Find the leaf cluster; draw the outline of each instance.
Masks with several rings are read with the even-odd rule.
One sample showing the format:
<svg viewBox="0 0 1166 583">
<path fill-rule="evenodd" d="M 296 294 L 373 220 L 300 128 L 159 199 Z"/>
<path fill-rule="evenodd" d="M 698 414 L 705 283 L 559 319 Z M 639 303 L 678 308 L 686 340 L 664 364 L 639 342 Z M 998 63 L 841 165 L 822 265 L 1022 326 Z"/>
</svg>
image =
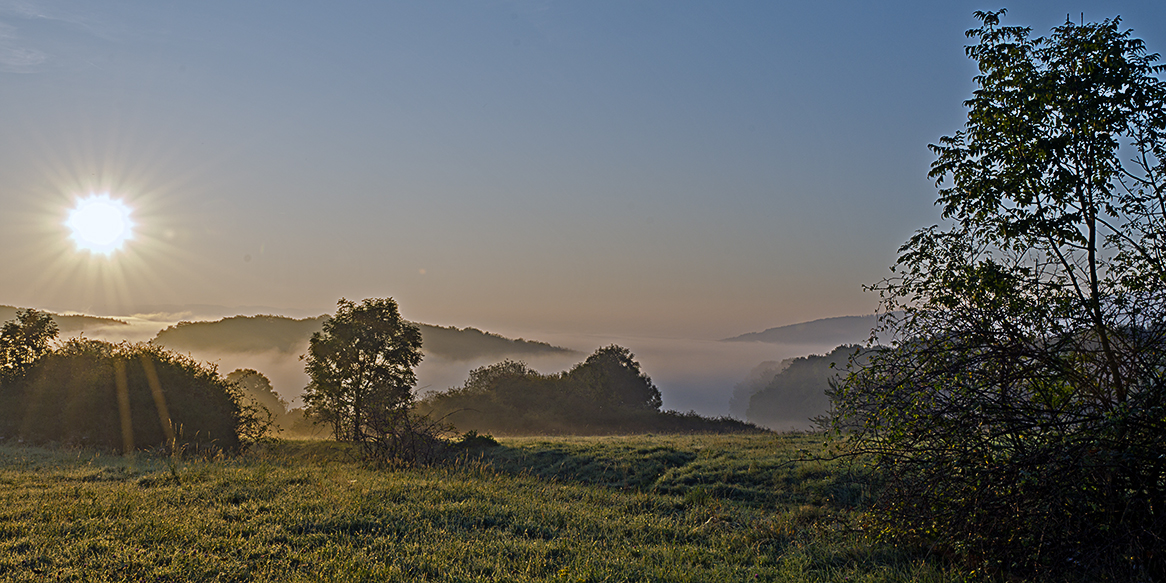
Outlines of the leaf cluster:
<svg viewBox="0 0 1166 583">
<path fill-rule="evenodd" d="M 0 331 L 0 380 L 11 379 L 19 376 L 35 361 L 51 350 L 51 343 L 58 335 L 58 326 L 49 314 L 30 309 L 17 310 L 15 319 L 5 322 Z"/>
</svg>

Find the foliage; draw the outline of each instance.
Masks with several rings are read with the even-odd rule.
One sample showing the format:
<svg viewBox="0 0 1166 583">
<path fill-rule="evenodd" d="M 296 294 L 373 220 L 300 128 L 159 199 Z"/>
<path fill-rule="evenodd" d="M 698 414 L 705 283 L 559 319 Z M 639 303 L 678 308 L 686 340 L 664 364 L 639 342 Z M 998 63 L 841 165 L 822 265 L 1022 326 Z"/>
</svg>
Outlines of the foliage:
<svg viewBox="0 0 1166 583">
<path fill-rule="evenodd" d="M 49 314 L 30 309 L 16 310 L 16 319 L 4 323 L 0 331 L 0 381 L 17 377 L 21 374 L 38 359 L 50 351 L 52 340 L 56 338 L 58 333 L 58 326 Z"/>
<path fill-rule="evenodd" d="M 640 424 L 629 426 L 621 432 L 630 433 L 705 434 L 735 434 L 768 433 L 769 431 L 754 424 L 725 416 L 709 417 L 703 416 L 692 410 L 683 413 L 673 410 L 666 410 L 639 419 Z"/>
<path fill-rule="evenodd" d="M 614 344 L 597 350 L 582 363 L 577 365 L 565 374 L 565 378 L 577 384 L 577 393 L 585 397 L 593 410 L 594 416 L 600 423 L 617 419 L 630 413 L 658 411 L 662 404 L 661 394 L 647 375 L 643 373 L 633 354 L 626 348 Z"/>
<path fill-rule="evenodd" d="M 367 415 L 368 435 L 361 445 L 365 460 L 376 465 L 395 467 L 428 465 L 442 460 L 448 451 L 450 444 L 448 440 L 450 430 L 447 424 L 417 413 L 411 406 L 392 409 L 371 409 Z"/>
<path fill-rule="evenodd" d="M 132 460 L 85 451 L 0 446 L 0 579 L 7 581 L 387 581 L 641 581 L 942 582 L 963 580 L 938 560 L 902 549 L 872 543 L 853 530 L 855 506 L 839 500 L 840 467 L 822 462 L 787 462 L 820 447 L 820 437 L 755 435 L 682 437 L 503 439 L 501 447 L 478 450 L 463 464 L 380 472 L 353 461 L 344 442 L 290 440 L 257 448 L 245 455 L 219 461 L 180 460 L 172 472 L 171 459 L 142 454 Z M 657 479 L 667 488 L 651 488 Z"/>
<path fill-rule="evenodd" d="M 269 432 L 278 432 L 284 429 L 283 424 L 290 426 L 287 407 L 288 403 L 276 393 L 269 379 L 261 373 L 253 369 L 237 369 L 226 375 L 225 380 L 235 386 L 243 397 L 244 405 L 254 410 L 254 417 L 261 422 L 261 437 Z"/>
<path fill-rule="evenodd" d="M 890 481 L 877 514 L 890 535 L 932 542 L 984 567 L 1037 577 L 1094 576 L 1164 579 L 1166 571 L 1166 357 L 1166 88 L 1157 59 L 1116 20 L 1058 26 L 1048 38 L 1030 38 L 1028 28 L 1000 26 L 1002 11 L 976 13 L 983 26 L 967 33 L 975 42 L 966 52 L 980 67 L 965 129 L 931 147 L 937 155 L 931 174 L 941 186 L 938 199 L 950 227 L 922 229 L 902 247 L 894 276 L 873 287 L 883 298 L 883 326 L 895 339 L 872 353 L 869 365 L 856 371 L 837 391 L 837 423 L 854 429 L 849 438 L 858 451 L 874 454 Z"/>
<path fill-rule="evenodd" d="M 474 430 L 470 430 L 461 435 L 454 446 L 463 449 L 487 448 L 500 446 L 499 442 L 490 434 L 480 434 Z"/>
<path fill-rule="evenodd" d="M 364 299 L 360 305 L 342 298 L 338 303 L 337 313 L 324 322 L 322 331 L 312 334 L 305 368 L 311 380 L 304 398 L 309 416 L 332 425 L 335 439 L 360 443 L 365 460 L 380 464 L 404 465 L 427 464 L 437 459 L 444 449 L 446 426 L 414 412 L 412 388 L 417 383 L 413 368 L 421 362 L 422 337 L 419 327 L 401 319 L 396 301 L 390 299 Z"/>
<path fill-rule="evenodd" d="M 508 360 L 473 370 L 462 387 L 430 395 L 419 403 L 419 408 L 435 418 L 447 420 L 460 430 L 470 430 L 510 435 L 555 434 L 605 434 L 625 432 L 758 431 L 755 427 L 730 419 L 715 420 L 661 411 L 661 394 L 627 348 L 611 345 L 597 350 L 583 362 L 562 373 L 543 375 L 521 362 Z"/>
<path fill-rule="evenodd" d="M 386 429 L 385 425 L 403 419 L 396 414 L 408 409 L 412 401 L 412 388 L 417 383 L 413 368 L 422 361 L 420 329 L 401 319 L 396 301 L 390 299 L 365 299 L 359 305 L 343 298 L 338 302 L 336 314 L 324 322 L 322 330 L 312 335 L 306 360 L 306 371 L 310 379 L 304 398 L 309 414 L 331 425 L 335 439 L 362 443 Z"/>
<path fill-rule="evenodd" d="M 0 434 L 35 443 L 54 442 L 128 450 L 176 445 L 201 448 L 234 449 L 240 446 L 240 436 L 257 423 L 240 402 L 240 395 L 212 368 L 149 344 L 117 344 L 75 337 L 36 361 L 21 378 L 0 384 Z"/>
</svg>

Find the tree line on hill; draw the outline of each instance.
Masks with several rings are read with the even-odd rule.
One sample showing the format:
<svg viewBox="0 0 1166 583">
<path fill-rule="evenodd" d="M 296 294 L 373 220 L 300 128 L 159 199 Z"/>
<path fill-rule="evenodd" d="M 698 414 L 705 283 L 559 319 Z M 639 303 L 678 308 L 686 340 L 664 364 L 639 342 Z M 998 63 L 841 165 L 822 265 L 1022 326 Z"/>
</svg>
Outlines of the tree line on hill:
<svg viewBox="0 0 1166 583">
<path fill-rule="evenodd" d="M 287 354 L 296 354 L 307 346 L 313 334 L 320 331 L 331 316 L 297 319 L 273 315 L 229 317 L 214 321 L 180 322 L 158 332 L 152 342 L 173 350 L 186 351 L 249 353 L 275 351 Z M 462 328 L 413 323 L 422 334 L 424 355 L 458 361 L 509 355 L 531 355 L 570 354 L 575 351 L 538 341 L 508 338 L 471 327 Z"/>
<path fill-rule="evenodd" d="M 831 386 L 846 376 L 849 367 L 861 367 L 868 355 L 859 345 L 844 344 L 823 355 L 811 355 L 783 360 L 763 362 L 752 370 L 747 378 L 736 386 L 731 401 L 731 409 L 735 414 L 744 416 L 749 422 L 776 429 L 809 429 L 815 426 L 815 420 L 827 415 L 831 408 Z"/>
</svg>

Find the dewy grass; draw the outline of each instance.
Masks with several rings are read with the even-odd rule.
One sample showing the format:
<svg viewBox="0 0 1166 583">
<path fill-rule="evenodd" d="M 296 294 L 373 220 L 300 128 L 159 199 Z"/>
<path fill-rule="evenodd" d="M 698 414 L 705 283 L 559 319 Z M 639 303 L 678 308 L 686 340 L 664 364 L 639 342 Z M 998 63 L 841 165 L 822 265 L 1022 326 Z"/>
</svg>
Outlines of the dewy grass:
<svg viewBox="0 0 1166 583">
<path fill-rule="evenodd" d="M 340 447 L 324 442 L 285 442 L 234 460 L 170 462 L 169 458 L 140 455 L 130 459 L 91 452 L 0 446 L 0 581 L 951 581 L 957 576 L 938 562 L 870 542 L 859 531 L 854 496 L 840 497 L 844 473 L 838 465 L 793 461 L 821 440 L 812 436 L 756 436 L 663 436 L 501 439 L 502 447 L 482 449 L 444 467 L 387 471 L 363 468 Z"/>
</svg>

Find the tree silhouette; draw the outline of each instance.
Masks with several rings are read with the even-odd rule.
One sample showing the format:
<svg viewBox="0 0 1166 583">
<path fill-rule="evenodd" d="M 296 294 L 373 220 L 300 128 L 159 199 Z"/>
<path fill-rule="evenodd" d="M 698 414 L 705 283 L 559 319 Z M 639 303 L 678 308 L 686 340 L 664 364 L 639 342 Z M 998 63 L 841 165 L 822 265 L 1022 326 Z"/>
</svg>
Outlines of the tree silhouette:
<svg viewBox="0 0 1166 583">
<path fill-rule="evenodd" d="M 418 327 L 403 320 L 394 299 L 365 299 L 359 305 L 342 298 L 337 305 L 337 312 L 323 324 L 323 330 L 312 335 L 306 360 L 306 371 L 310 379 L 304 398 L 309 414 L 331 425 L 336 439 L 364 443 L 374 429 L 370 422 L 384 423 L 397 412 L 406 412 L 412 401 L 412 389 L 416 382 L 414 367 L 421 362 L 421 334 Z"/>
<path fill-rule="evenodd" d="M 574 367 L 564 375 L 565 379 L 578 384 L 575 394 L 586 399 L 585 406 L 592 410 L 596 420 L 602 421 L 631 414 L 658 411 L 662 404 L 661 394 L 650 378 L 645 374 L 629 349 L 615 344 L 598 349 L 583 362 Z"/>
<path fill-rule="evenodd" d="M 922 229 L 901 248 L 894 276 L 872 287 L 883 297 L 881 328 L 895 340 L 871 352 L 869 364 L 848 377 L 835 393 L 838 427 L 853 429 L 850 438 L 857 451 L 873 455 L 889 481 L 878 508 L 889 533 L 951 549 L 992 569 L 1002 568 L 1037 577 L 1061 578 L 1067 569 L 1159 580 L 1166 576 L 1166 391 L 1166 85 L 1158 77 L 1164 70 L 1118 20 L 1058 26 L 1048 38 L 1030 38 L 1028 28 L 1000 26 L 1001 12 L 976 12 L 983 25 L 967 33 L 975 42 L 966 53 L 980 68 L 965 129 L 940 140 L 931 173 L 941 187 L 938 200 L 950 226 Z"/>
<path fill-rule="evenodd" d="M 50 315 L 31 309 L 17 310 L 16 319 L 6 322 L 0 330 L 0 380 L 18 375 L 38 359 L 50 351 L 52 340 L 57 337 L 58 327 Z"/>
<path fill-rule="evenodd" d="M 288 403 L 275 392 L 269 379 L 261 373 L 253 369 L 237 369 L 226 375 L 225 380 L 239 389 L 243 397 L 259 407 L 262 407 L 263 411 L 257 411 L 258 416 L 265 418 L 273 425 L 277 425 L 284 420 L 288 412 L 287 407 Z"/>
</svg>

